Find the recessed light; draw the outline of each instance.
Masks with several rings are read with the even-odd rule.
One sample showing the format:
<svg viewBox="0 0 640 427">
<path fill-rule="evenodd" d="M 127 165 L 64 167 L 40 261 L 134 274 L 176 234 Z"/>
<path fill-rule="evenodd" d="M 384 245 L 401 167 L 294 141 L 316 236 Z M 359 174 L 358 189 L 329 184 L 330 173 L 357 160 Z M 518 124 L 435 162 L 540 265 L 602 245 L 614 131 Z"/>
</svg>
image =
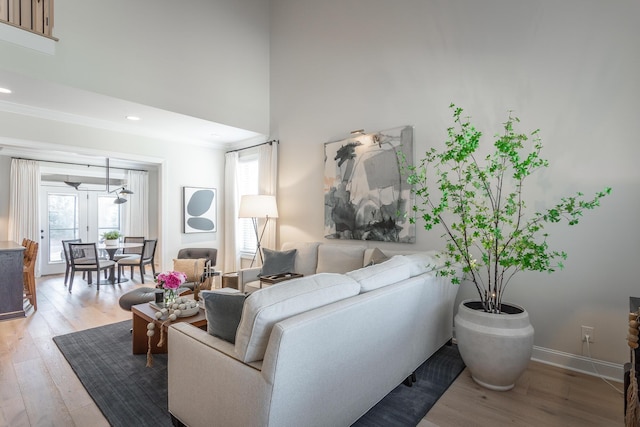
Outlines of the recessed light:
<svg viewBox="0 0 640 427">
<path fill-rule="evenodd" d="M 0 87 L 0 93 L 9 94 L 13 93 L 12 92 L 10 89 L 2 87 Z"/>
<path fill-rule="evenodd" d="M 137 121 L 141 120 L 141 118 L 136 116 L 126 116 L 126 119 L 133 121 Z"/>
</svg>

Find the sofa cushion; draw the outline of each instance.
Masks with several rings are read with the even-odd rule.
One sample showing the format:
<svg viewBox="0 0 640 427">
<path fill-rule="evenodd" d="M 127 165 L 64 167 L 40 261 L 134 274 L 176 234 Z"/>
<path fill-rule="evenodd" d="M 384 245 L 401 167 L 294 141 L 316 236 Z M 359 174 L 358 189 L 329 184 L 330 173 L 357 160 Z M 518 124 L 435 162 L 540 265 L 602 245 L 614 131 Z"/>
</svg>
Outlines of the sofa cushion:
<svg viewBox="0 0 640 427">
<path fill-rule="evenodd" d="M 196 259 L 173 259 L 173 270 L 185 273 L 187 282 L 193 282 L 200 279 L 204 271 L 206 260 L 205 258 L 200 258 Z"/>
<path fill-rule="evenodd" d="M 431 271 L 436 270 L 440 266 L 441 262 L 437 258 L 437 251 L 430 251 L 428 252 L 420 252 L 412 254 L 406 255 L 405 256 L 410 265 L 411 273 L 411 277 L 412 277 Z"/>
<path fill-rule="evenodd" d="M 386 261 L 380 264 L 370 266 L 346 273 L 346 275 L 354 279 L 360 284 L 361 292 L 366 292 L 386 286 L 410 278 L 410 263 L 403 255 L 397 255 Z"/>
<path fill-rule="evenodd" d="M 324 273 L 283 282 L 254 292 L 246 299 L 239 327 L 236 335 L 235 350 L 239 358 L 246 363 L 263 359 L 271 332 L 275 323 L 300 313 L 332 303 L 358 294 L 361 286 L 354 280 L 344 275 Z"/>
<path fill-rule="evenodd" d="M 364 267 L 364 252 L 366 248 L 364 246 L 352 245 L 323 244 L 318 247 L 318 259 L 316 272 L 344 273 Z"/>
<path fill-rule="evenodd" d="M 293 272 L 302 274 L 306 276 L 312 275 L 316 273 L 318 256 L 318 250 L 319 242 L 285 242 L 282 246 L 282 250 L 287 250 L 296 249 L 297 253 Z"/>
<path fill-rule="evenodd" d="M 259 276 L 266 276 L 294 272 L 294 267 L 295 259 L 297 251 L 296 249 L 285 251 L 277 251 L 266 248 L 262 249 L 264 260 Z"/>
<path fill-rule="evenodd" d="M 229 292 L 224 289 L 219 291 L 205 291 L 201 292 L 201 296 L 204 302 L 207 321 L 207 329 L 208 333 L 231 343 L 235 343 L 236 332 L 241 318 L 244 303 L 246 299 L 246 295 L 235 290 L 235 292 Z"/>
</svg>

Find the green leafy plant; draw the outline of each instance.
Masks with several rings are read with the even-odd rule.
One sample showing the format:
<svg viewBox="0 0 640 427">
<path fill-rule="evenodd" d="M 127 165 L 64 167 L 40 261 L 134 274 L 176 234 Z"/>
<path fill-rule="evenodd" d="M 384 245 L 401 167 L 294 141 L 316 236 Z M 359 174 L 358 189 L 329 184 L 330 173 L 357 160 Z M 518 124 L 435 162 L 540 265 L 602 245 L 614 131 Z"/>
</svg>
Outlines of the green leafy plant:
<svg viewBox="0 0 640 427">
<path fill-rule="evenodd" d="M 600 199 L 611 193 L 611 188 L 605 188 L 588 200 L 579 192 L 572 196 L 561 198 L 559 203 L 543 212 L 528 214 L 523 196 L 523 187 L 526 179 L 534 172 L 548 165 L 548 161 L 540 157 L 542 145 L 538 129 L 528 135 L 514 131 L 514 125 L 520 121 L 510 113 L 503 127 L 503 134 L 495 136 L 494 149 L 481 163 L 476 156 L 482 134 L 462 114 L 463 110 L 452 104 L 454 125 L 449 128 L 445 147 L 441 152 L 432 147 L 416 165 L 408 165 L 403 158 L 403 165 L 416 196 L 413 223 L 419 214 L 424 222 L 424 228 L 428 230 L 441 225 L 445 232 L 444 267 L 438 271 L 438 275 L 450 277 L 455 284 L 467 279 L 475 285 L 485 311 L 499 314 L 505 289 L 515 274 L 525 270 L 551 272 L 563 268 L 562 261 L 567 258 L 566 252 L 549 249 L 545 225 L 564 221 L 569 225 L 577 224 L 584 211 L 599 206 Z M 436 178 L 433 184 L 427 174 L 431 167 Z M 463 277 L 458 274 L 462 267 Z"/>
<path fill-rule="evenodd" d="M 118 231 L 116 230 L 111 230 L 113 231 L 109 231 L 102 233 L 102 237 L 106 240 L 113 240 L 117 239 L 123 235 Z"/>
</svg>

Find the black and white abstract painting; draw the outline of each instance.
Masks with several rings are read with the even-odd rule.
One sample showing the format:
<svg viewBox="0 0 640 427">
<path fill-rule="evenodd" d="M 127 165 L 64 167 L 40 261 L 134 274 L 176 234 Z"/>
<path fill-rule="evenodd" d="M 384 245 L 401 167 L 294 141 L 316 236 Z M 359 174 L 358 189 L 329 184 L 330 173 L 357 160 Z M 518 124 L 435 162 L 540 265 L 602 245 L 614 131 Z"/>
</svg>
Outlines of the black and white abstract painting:
<svg viewBox="0 0 640 427">
<path fill-rule="evenodd" d="M 413 164 L 413 126 L 404 126 L 374 133 L 366 134 L 362 132 L 340 141 L 325 143 L 324 189 L 325 207 L 325 237 L 332 239 L 366 240 L 408 243 L 415 243 L 415 225 L 409 222 L 410 212 L 414 196 L 403 172 L 399 154 L 403 153 L 408 164 Z"/>
<path fill-rule="evenodd" d="M 183 187 L 183 233 L 196 233 L 217 232 L 216 219 L 216 188 L 211 188 Z"/>
</svg>

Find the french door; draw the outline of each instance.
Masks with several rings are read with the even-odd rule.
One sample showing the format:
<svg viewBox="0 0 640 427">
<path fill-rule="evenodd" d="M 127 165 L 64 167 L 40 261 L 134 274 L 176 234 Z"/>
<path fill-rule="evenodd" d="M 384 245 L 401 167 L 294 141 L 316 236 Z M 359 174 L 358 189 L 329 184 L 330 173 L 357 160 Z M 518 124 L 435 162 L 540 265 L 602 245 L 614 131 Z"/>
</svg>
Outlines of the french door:
<svg viewBox="0 0 640 427">
<path fill-rule="evenodd" d="M 99 242 L 100 236 L 104 231 L 115 230 L 121 230 L 120 213 L 120 205 L 113 204 L 114 196 L 98 191 L 83 191 L 65 187 L 41 185 L 41 208 L 40 273 L 43 275 L 64 273 L 65 269 L 62 240 L 75 239 L 80 239 L 84 242 Z"/>
</svg>

